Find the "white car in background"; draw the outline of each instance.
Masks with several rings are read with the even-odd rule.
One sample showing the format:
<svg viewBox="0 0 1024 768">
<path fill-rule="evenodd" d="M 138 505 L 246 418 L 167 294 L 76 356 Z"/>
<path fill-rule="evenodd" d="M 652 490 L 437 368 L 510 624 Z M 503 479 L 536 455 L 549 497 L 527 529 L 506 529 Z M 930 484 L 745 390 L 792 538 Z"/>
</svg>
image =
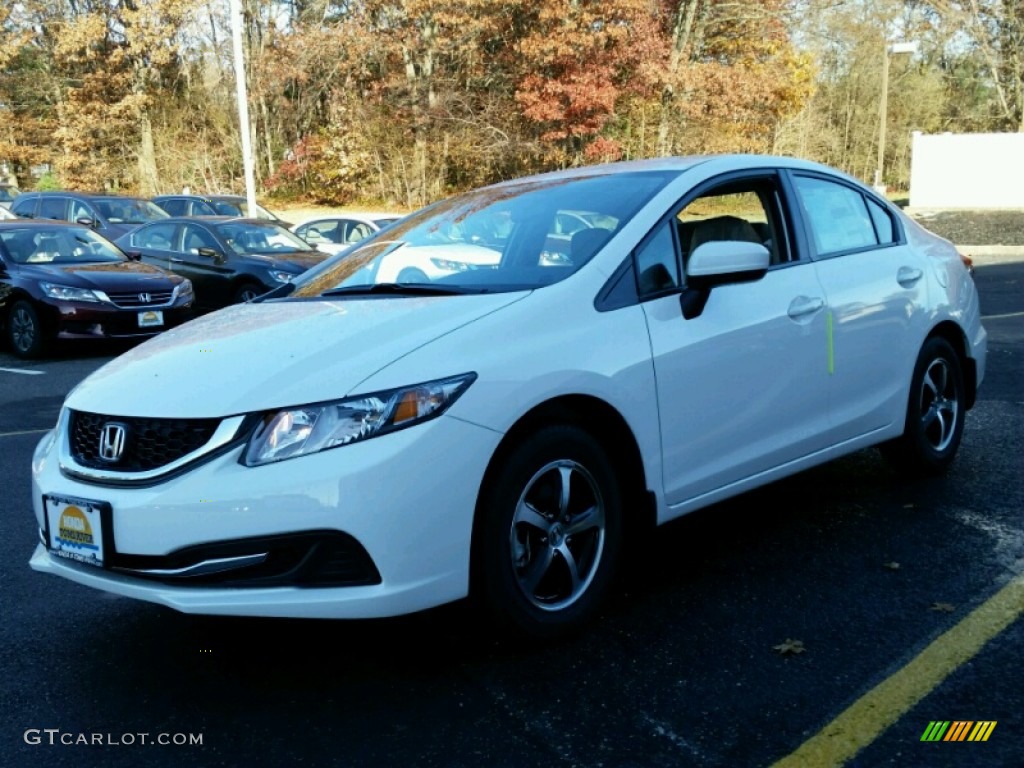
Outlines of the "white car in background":
<svg viewBox="0 0 1024 768">
<path fill-rule="evenodd" d="M 15 219 L 18 217 L 10 211 L 9 208 L 0 205 L 0 220 L 8 220 Z"/>
<path fill-rule="evenodd" d="M 345 251 L 401 218 L 399 214 L 379 212 L 368 212 L 318 216 L 291 227 L 291 231 L 319 250 L 334 255 Z"/>
<path fill-rule="evenodd" d="M 414 612 L 470 596 L 502 625 L 537 636 L 555 636 L 595 616 L 633 533 L 857 450 L 879 445 L 899 469 L 917 475 L 951 467 L 986 367 L 986 341 L 975 283 L 954 246 L 924 229 L 859 181 L 824 166 L 787 158 L 736 155 L 663 159 L 581 168 L 504 183 L 446 200 L 404 218 L 350 254 L 332 258 L 251 303 L 228 308 L 157 336 L 99 369 L 75 388 L 33 455 L 32 497 L 39 538 L 31 568 L 96 588 L 192 613 L 361 619 Z M 566 259 L 545 263 L 559 215 L 569 211 L 601 223 L 572 233 Z M 411 263 L 418 256 L 467 266 L 405 282 L 389 261 Z"/>
</svg>

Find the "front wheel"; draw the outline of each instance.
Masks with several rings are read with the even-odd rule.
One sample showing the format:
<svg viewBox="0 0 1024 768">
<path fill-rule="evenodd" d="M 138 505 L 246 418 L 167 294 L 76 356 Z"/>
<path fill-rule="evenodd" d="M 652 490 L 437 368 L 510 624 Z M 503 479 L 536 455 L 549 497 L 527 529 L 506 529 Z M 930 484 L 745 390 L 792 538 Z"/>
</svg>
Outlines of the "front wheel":
<svg viewBox="0 0 1024 768">
<path fill-rule="evenodd" d="M 506 455 L 482 494 L 474 554 L 474 591 L 500 625 L 537 637 L 555 637 L 579 626 L 593 615 L 609 587 L 620 550 L 622 529 L 622 505 L 619 479 L 603 447 L 584 430 L 569 425 L 548 427 L 521 441 Z"/>
<path fill-rule="evenodd" d="M 250 302 L 265 292 L 261 285 L 254 283 L 244 283 L 236 289 L 234 296 L 234 303 L 245 303 Z"/>
<path fill-rule="evenodd" d="M 15 302 L 10 311 L 7 324 L 8 335 L 12 350 L 18 357 L 29 358 L 37 357 L 44 352 L 48 341 L 38 313 L 30 302 L 22 300 Z"/>
<path fill-rule="evenodd" d="M 961 362 L 954 348 L 944 338 L 934 337 L 926 342 L 921 351 L 913 374 L 903 436 L 883 446 L 883 453 L 898 469 L 909 474 L 936 474 L 945 471 L 953 461 L 962 438 L 966 408 L 965 388 Z"/>
</svg>

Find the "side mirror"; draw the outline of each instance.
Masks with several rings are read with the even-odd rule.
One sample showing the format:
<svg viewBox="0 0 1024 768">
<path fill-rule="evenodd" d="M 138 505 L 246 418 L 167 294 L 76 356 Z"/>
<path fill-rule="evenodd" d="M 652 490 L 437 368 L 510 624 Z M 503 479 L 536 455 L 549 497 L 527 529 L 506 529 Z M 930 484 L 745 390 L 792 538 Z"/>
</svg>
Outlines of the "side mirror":
<svg viewBox="0 0 1024 768">
<path fill-rule="evenodd" d="M 681 296 L 681 302 L 684 318 L 692 319 L 702 314 L 713 287 L 722 285 L 759 280 L 765 275 L 770 265 L 771 255 L 767 248 L 760 244 L 744 241 L 712 241 L 700 245 L 690 254 L 686 265 L 687 287 Z"/>
</svg>

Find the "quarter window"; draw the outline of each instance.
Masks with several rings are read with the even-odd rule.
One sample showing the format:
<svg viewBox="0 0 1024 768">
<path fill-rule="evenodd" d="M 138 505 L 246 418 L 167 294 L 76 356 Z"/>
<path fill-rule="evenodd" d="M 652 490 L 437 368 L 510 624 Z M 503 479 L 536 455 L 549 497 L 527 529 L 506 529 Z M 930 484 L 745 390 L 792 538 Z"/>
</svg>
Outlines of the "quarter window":
<svg viewBox="0 0 1024 768">
<path fill-rule="evenodd" d="M 869 198 L 867 201 L 870 215 L 874 224 L 879 244 L 891 244 L 896 242 L 895 231 L 891 215 L 881 206 Z"/>
<path fill-rule="evenodd" d="M 661 225 L 656 233 L 651 237 L 635 253 L 638 290 L 641 296 L 645 296 L 676 288 L 680 285 L 678 258 L 670 227 L 671 221 Z"/>
<path fill-rule="evenodd" d="M 25 218 L 34 218 L 35 206 L 39 200 L 36 196 L 32 198 L 24 198 L 15 202 L 11 207 L 11 211 L 20 217 Z"/>
</svg>

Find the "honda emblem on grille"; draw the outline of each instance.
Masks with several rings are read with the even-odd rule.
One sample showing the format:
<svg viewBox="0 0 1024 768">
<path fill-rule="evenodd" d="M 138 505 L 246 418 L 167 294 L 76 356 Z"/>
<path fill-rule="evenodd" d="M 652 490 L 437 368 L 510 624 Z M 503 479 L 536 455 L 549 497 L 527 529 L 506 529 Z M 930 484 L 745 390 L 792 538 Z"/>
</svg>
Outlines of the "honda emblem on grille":
<svg viewBox="0 0 1024 768">
<path fill-rule="evenodd" d="M 98 456 L 104 461 L 112 463 L 117 462 L 121 457 L 125 448 L 126 428 L 123 424 L 111 422 L 103 426 L 100 436 Z"/>
<path fill-rule="evenodd" d="M 143 292 L 138 294 L 138 298 L 140 302 L 146 304 L 152 301 L 151 293 Z"/>
</svg>

